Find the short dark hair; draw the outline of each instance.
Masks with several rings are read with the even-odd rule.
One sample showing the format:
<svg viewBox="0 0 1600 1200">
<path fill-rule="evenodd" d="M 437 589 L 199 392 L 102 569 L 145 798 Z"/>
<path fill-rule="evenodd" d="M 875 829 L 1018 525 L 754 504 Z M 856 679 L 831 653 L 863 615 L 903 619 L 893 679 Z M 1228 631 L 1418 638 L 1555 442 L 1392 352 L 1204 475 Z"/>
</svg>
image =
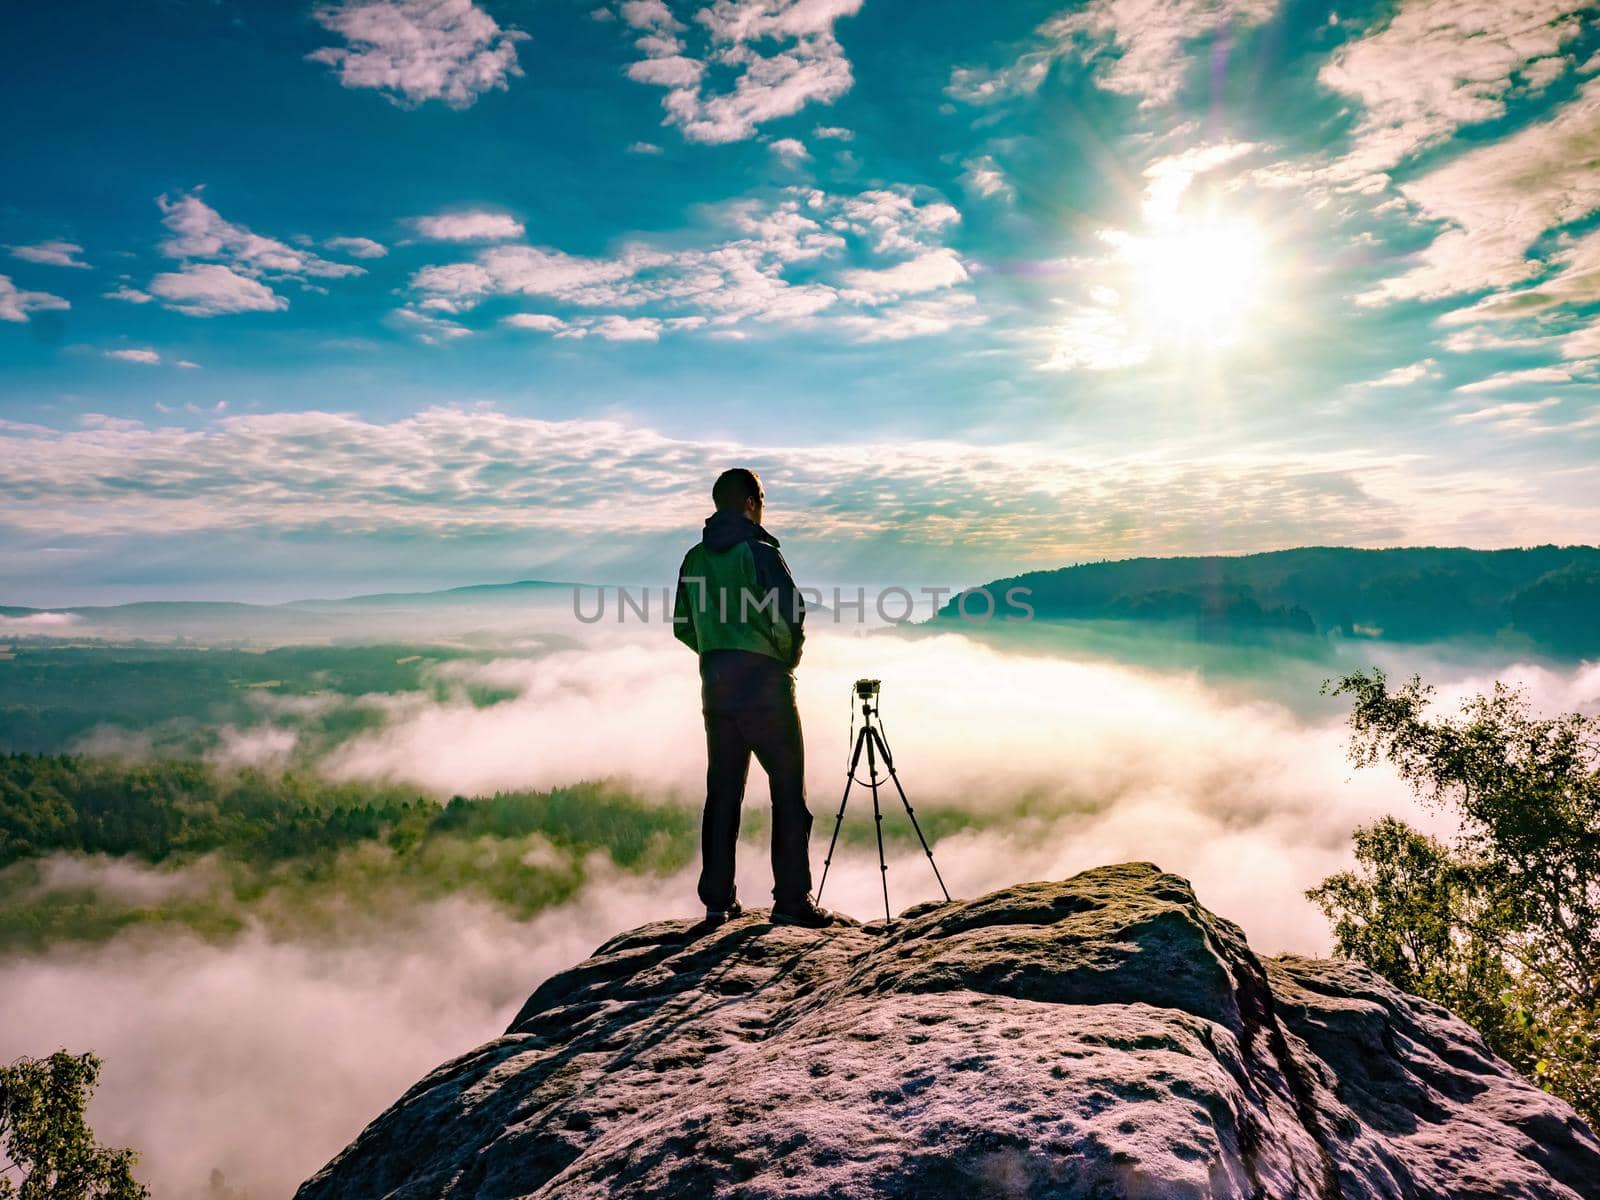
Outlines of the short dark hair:
<svg viewBox="0 0 1600 1200">
<path fill-rule="evenodd" d="M 747 500 L 758 499 L 762 494 L 760 478 L 754 471 L 742 467 L 725 470 L 715 481 L 712 491 L 713 502 L 719 511 L 739 511 Z"/>
</svg>

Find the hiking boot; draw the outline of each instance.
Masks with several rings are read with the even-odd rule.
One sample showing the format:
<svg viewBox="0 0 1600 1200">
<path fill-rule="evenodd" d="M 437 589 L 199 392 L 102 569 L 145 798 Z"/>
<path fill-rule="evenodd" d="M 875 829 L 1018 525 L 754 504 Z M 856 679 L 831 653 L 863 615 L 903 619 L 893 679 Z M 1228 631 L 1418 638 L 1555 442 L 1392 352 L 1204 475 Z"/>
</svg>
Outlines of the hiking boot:
<svg viewBox="0 0 1600 1200">
<path fill-rule="evenodd" d="M 809 895 L 798 902 L 774 906 L 771 917 L 772 923 L 776 925 L 791 925 L 815 929 L 826 928 L 842 923 L 837 915 L 817 906 Z"/>
<path fill-rule="evenodd" d="M 707 908 L 705 922 L 709 925 L 718 925 L 743 915 L 743 907 L 737 900 L 733 900 L 726 909 L 717 909 Z"/>
</svg>

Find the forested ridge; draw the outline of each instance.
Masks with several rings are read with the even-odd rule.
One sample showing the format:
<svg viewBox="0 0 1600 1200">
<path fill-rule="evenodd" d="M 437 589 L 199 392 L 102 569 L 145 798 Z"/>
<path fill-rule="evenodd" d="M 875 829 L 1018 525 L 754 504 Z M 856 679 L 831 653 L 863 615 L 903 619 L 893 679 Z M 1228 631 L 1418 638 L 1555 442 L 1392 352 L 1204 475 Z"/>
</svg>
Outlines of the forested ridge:
<svg viewBox="0 0 1600 1200">
<path fill-rule="evenodd" d="M 1178 622 L 1204 636 L 1228 636 L 1258 632 L 1296 633 L 1415 642 L 1448 639 L 1504 639 L 1563 656 L 1600 653 L 1600 547 L 1547 545 L 1524 549 L 1484 550 L 1430 547 L 1368 550 L 1340 547 L 1309 547 L 1250 555 L 1127 559 L 1089 563 L 1011 576 L 983 585 L 1002 607 L 1008 590 L 1022 587 L 1037 619 L 1112 619 Z M 983 605 L 956 596 L 939 613 L 945 619 L 982 613 Z"/>
<path fill-rule="evenodd" d="M 355 646 L 293 645 L 258 651 L 149 643 L 78 645 L 28 639 L 0 652 L 0 751 L 52 754 L 83 749 L 82 738 L 109 733 L 138 734 L 147 739 L 147 756 L 195 758 L 218 746 L 221 729 L 290 719 L 311 752 L 382 724 L 382 712 L 364 698 L 420 692 L 440 700 L 456 691 L 482 706 L 515 696 L 512 690 L 488 688 L 440 674 L 443 667 L 487 660 L 492 654 L 424 644 L 378 644 Z"/>
<path fill-rule="evenodd" d="M 324 914 L 467 893 L 524 917 L 572 897 L 601 862 L 621 871 L 670 872 L 688 862 L 696 847 L 697 818 L 687 806 L 641 799 L 604 783 L 441 800 L 402 785 L 330 782 L 313 774 L 225 768 L 194 761 L 131 762 L 87 756 L 0 755 L 0 947 L 42 947 L 59 940 L 99 940 L 137 922 L 178 922 L 212 936 L 236 932 L 253 919 L 284 927 L 321 920 Z M 91 864 L 128 864 L 142 872 L 143 887 L 106 886 Z M 87 862 L 90 869 L 62 874 L 63 863 Z"/>
<path fill-rule="evenodd" d="M 184 760 L 129 761 L 95 756 L 0 754 L 0 949 L 40 948 L 62 940 L 102 940 L 133 924 L 161 922 L 182 924 L 209 936 L 228 936 L 255 922 L 290 931 L 378 908 L 392 910 L 456 895 L 477 897 L 522 919 L 573 897 L 598 871 L 663 876 L 688 866 L 698 851 L 699 813 L 695 804 L 672 797 L 645 797 L 605 781 L 441 799 L 402 784 L 331 781 L 311 771 L 271 771 Z M 975 816 L 931 804 L 918 810 L 925 830 L 935 838 L 975 823 Z M 748 833 L 760 839 L 768 816 L 754 805 L 743 822 Z M 864 824 L 847 829 L 841 841 L 866 845 L 873 834 Z M 907 839 L 911 833 L 896 826 L 885 837 Z"/>
</svg>

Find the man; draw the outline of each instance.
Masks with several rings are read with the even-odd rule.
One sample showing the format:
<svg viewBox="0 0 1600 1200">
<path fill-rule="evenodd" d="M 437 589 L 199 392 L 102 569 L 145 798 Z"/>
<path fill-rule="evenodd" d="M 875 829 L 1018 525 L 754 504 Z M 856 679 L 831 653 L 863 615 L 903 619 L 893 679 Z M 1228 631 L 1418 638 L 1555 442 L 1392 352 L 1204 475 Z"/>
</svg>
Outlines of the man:
<svg viewBox="0 0 1600 1200">
<path fill-rule="evenodd" d="M 832 915 L 817 907 L 810 894 L 809 834 L 813 822 L 805 801 L 803 738 L 795 700 L 793 671 L 801 656 L 805 606 L 773 536 L 761 526 L 764 496 L 758 475 L 737 467 L 720 474 L 711 493 L 717 510 L 706 520 L 701 542 L 689 550 L 680 569 L 674 609 L 674 635 L 699 654 L 708 760 L 707 796 L 702 829 L 703 867 L 698 890 L 710 922 L 719 923 L 743 913 L 735 892 L 735 853 L 746 780 L 752 752 L 768 776 L 772 807 L 773 923 L 822 928 L 835 923 Z"/>
</svg>

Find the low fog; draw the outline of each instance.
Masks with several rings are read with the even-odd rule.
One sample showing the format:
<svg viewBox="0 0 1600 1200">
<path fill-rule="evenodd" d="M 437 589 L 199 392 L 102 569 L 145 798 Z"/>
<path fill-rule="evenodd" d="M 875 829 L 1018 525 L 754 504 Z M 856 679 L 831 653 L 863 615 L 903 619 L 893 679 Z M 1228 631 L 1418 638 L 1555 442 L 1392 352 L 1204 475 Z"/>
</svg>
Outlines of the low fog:
<svg viewBox="0 0 1600 1200">
<path fill-rule="evenodd" d="M 1440 818 L 1421 809 L 1388 772 L 1351 770 L 1340 701 L 1322 699 L 1315 717 L 1188 673 L 1175 674 L 1010 650 L 954 633 L 917 637 L 822 632 L 809 639 L 798 679 L 818 867 L 843 788 L 851 718 L 851 683 L 859 674 L 881 677 L 884 728 L 910 801 L 920 809 L 957 808 L 975 815 L 978 826 L 935 847 L 952 894 L 972 895 L 1023 880 L 1058 877 L 1108 862 L 1145 858 L 1192 879 L 1207 905 L 1242 924 L 1259 950 L 1321 952 L 1329 946 L 1324 920 L 1301 893 L 1348 862 L 1351 829 L 1394 810 L 1425 826 L 1439 827 Z M 486 708 L 414 697 L 389 698 L 390 717 L 383 730 L 354 738 L 329 755 L 323 768 L 336 778 L 405 780 L 448 796 L 610 777 L 663 802 L 696 803 L 703 785 L 704 754 L 694 657 L 677 645 L 631 636 L 615 645 L 484 664 L 449 663 L 440 670 L 459 681 L 516 689 L 520 698 Z M 854 856 L 836 862 L 825 901 L 863 919 L 882 914 L 875 860 Z M 891 868 L 891 899 L 898 907 L 938 896 L 920 849 L 901 845 L 907 859 Z M 1593 685 L 1594 675 L 1570 680 L 1542 678 L 1543 687 L 1565 698 Z M 869 793 L 854 790 L 846 820 L 870 821 Z M 771 882 L 754 878 L 741 885 L 745 899 L 767 903 Z M 886 829 L 906 824 L 897 796 L 886 790 Z M 765 802 L 764 777 L 752 766 L 753 804 Z M 1313 698 L 1323 675 L 1300 668 Z M 685 894 L 676 915 L 693 912 L 693 895 Z M 746 862 L 765 869 L 759 852 Z"/>
<path fill-rule="evenodd" d="M 221 944 L 144 927 L 99 947 L 68 946 L 0 963 L 0 1058 L 41 1055 L 63 1045 L 77 1053 L 91 1048 L 105 1063 L 89 1120 L 102 1142 L 137 1147 L 142 1157 L 136 1173 L 161 1200 L 207 1197 L 212 1170 L 222 1171 L 226 1186 L 258 1200 L 286 1197 L 374 1117 L 433 1067 L 500 1033 L 530 991 L 546 976 L 582 958 L 617 930 L 641 923 L 694 885 L 692 879 L 641 878 L 614 873 L 575 902 L 520 923 L 487 904 L 460 898 L 390 914 L 381 921 L 355 923 L 316 943 L 275 940 L 258 928 Z M 106 863 L 105 886 L 127 889 L 136 872 Z M 99 864 L 79 859 L 73 882 L 82 887 Z"/>
<path fill-rule="evenodd" d="M 1256 679 L 1144 668 L 1047 651 L 1035 630 L 1025 642 L 951 633 L 873 634 L 823 627 L 810 637 L 799 675 L 818 875 L 845 777 L 852 679 L 881 677 L 884 726 L 906 789 L 919 812 L 958 807 L 974 822 L 933 847 L 951 892 L 959 897 L 1135 858 L 1190 877 L 1205 905 L 1242 925 L 1259 953 L 1328 951 L 1327 926 L 1303 891 L 1350 862 L 1350 831 L 1388 811 L 1443 833 L 1446 818 L 1417 804 L 1390 771 L 1349 766 L 1342 701 L 1315 695 L 1323 677 L 1373 662 L 1437 682 L 1446 705 L 1502 680 L 1525 682 L 1541 711 L 1593 710 L 1600 701 L 1600 664 L 1569 669 L 1450 660 L 1449 651 L 1372 648 L 1372 658 L 1282 662 Z M 213 1167 L 258 1200 L 286 1195 L 428 1069 L 498 1033 L 534 986 L 619 931 L 655 918 L 697 916 L 691 869 L 669 878 L 623 874 L 600 863 L 577 899 L 524 923 L 468 898 L 352 917 L 317 940 L 276 940 L 261 927 L 217 944 L 143 925 L 98 947 L 68 946 L 0 961 L 0 1056 L 92 1049 L 107 1062 L 92 1116 L 101 1138 L 143 1151 L 141 1174 L 161 1197 L 203 1196 Z M 608 778 L 662 804 L 698 805 L 705 763 L 694 660 L 662 627 L 581 629 L 582 642 L 507 642 L 501 658 L 438 665 L 447 700 L 419 693 L 361 698 L 386 713 L 382 727 L 342 742 L 319 763 L 332 778 L 407 781 L 446 797 Z M 50 863 L 41 886 L 92 887 L 136 895 L 205 884 L 203 878 L 66 856 Z M 822 901 L 866 920 L 882 914 L 877 869 L 869 843 L 842 847 Z M 266 725 L 227 732 L 219 757 L 266 765 L 294 754 L 296 704 L 269 706 Z M 938 895 L 922 851 L 904 835 L 895 839 L 888 881 L 895 910 Z M 747 905 L 770 902 L 766 845 L 754 836 L 743 845 L 739 890 Z M 517 698 L 479 708 L 467 686 L 514 690 Z M 845 820 L 870 826 L 870 795 L 856 788 Z M 893 790 L 884 792 L 887 829 L 906 830 Z M 765 807 L 765 779 L 752 767 L 749 810 Z"/>
</svg>

